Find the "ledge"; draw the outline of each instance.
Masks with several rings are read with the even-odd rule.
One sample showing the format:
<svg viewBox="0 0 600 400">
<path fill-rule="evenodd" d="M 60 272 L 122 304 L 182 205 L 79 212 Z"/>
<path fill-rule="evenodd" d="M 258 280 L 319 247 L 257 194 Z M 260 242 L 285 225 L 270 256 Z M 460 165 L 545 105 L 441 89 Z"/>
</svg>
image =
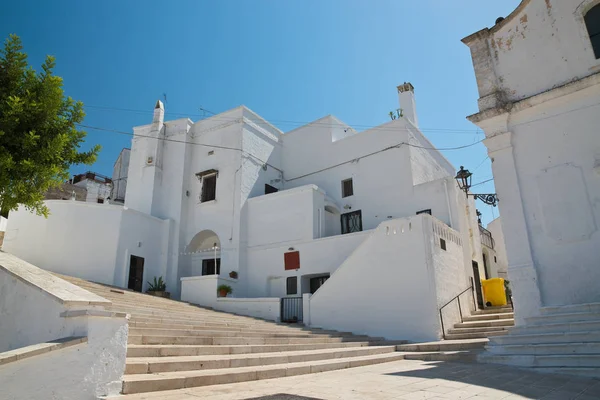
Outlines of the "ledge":
<svg viewBox="0 0 600 400">
<path fill-rule="evenodd" d="M 119 318 L 124 318 L 129 319 L 129 314 L 122 312 L 113 312 L 109 311 L 92 309 L 93 310 L 69 310 L 64 312 L 60 314 L 60 317 L 67 318 L 72 318 L 86 316 L 100 317 Z"/>
<path fill-rule="evenodd" d="M 31 264 L 13 255 L 0 251 L 0 272 L 5 271 L 22 282 L 52 297 L 63 305 L 92 305 L 111 306 L 111 302 L 84 289 L 59 278 L 54 275 Z"/>
<path fill-rule="evenodd" d="M 238 302 L 242 303 L 247 302 L 247 303 L 258 302 L 278 302 L 281 300 L 278 298 L 237 298 L 231 297 L 233 298 L 225 297 L 219 297 L 221 298 L 217 298 L 217 302 Z"/>
<path fill-rule="evenodd" d="M 61 349 L 83 343 L 87 343 L 88 339 L 87 337 L 68 337 L 57 340 L 28 346 L 2 353 L 0 353 L 0 366 L 16 361 L 42 354 Z"/>
</svg>

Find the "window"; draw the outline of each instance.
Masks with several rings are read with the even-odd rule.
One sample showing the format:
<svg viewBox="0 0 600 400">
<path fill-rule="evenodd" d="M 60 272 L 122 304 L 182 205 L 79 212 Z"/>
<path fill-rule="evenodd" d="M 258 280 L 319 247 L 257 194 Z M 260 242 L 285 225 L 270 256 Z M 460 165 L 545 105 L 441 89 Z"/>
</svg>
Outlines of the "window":
<svg viewBox="0 0 600 400">
<path fill-rule="evenodd" d="M 278 189 L 268 184 L 265 184 L 265 194 L 269 194 L 278 192 Z"/>
<path fill-rule="evenodd" d="M 427 214 L 432 215 L 432 210 L 430 209 L 426 209 L 424 210 L 419 211 L 415 214 L 418 215 L 423 214 Z"/>
<path fill-rule="evenodd" d="M 342 183 L 342 196 L 343 198 L 348 197 L 353 195 L 353 182 L 352 178 L 341 181 L 343 182 Z"/>
<path fill-rule="evenodd" d="M 586 25 L 591 42 L 596 58 L 600 60 L 600 4 L 592 8 L 584 17 Z"/>
<path fill-rule="evenodd" d="M 288 277 L 286 281 L 286 291 L 287 295 L 293 295 L 297 294 L 297 277 Z"/>
<path fill-rule="evenodd" d="M 497 262 L 497 258 L 498 257 L 494 256 L 494 262 L 498 263 Z"/>
<path fill-rule="evenodd" d="M 442 250 L 446 250 L 446 241 L 444 239 L 440 238 L 440 246 Z"/>
<path fill-rule="evenodd" d="M 202 177 L 201 203 L 211 201 L 216 199 L 216 185 L 217 175 L 215 174 Z"/>
<path fill-rule="evenodd" d="M 210 259 L 206 259 L 202 260 L 202 274 L 203 276 L 208 275 L 215 275 L 215 260 L 216 262 L 216 274 L 219 275 L 220 273 L 220 258 L 215 259 L 214 258 Z"/>
<path fill-rule="evenodd" d="M 360 210 L 348 213 L 341 214 L 341 228 L 342 234 L 344 234 L 362 231 L 362 214 Z"/>
<path fill-rule="evenodd" d="M 98 198 L 97 201 L 97 203 L 102 204 L 104 203 L 104 199 L 102 198 Z"/>
</svg>

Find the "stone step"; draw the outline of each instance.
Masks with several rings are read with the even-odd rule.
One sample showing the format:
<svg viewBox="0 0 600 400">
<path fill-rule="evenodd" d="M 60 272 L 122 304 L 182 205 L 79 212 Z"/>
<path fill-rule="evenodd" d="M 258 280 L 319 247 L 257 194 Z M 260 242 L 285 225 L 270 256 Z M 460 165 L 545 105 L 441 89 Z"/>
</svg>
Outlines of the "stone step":
<svg viewBox="0 0 600 400">
<path fill-rule="evenodd" d="M 600 320 L 600 313 L 584 312 L 580 312 L 576 313 L 568 313 L 546 314 L 539 316 L 526 318 L 525 320 L 527 325 L 541 325 L 557 323 L 580 322 L 594 320 Z"/>
<path fill-rule="evenodd" d="M 581 354 L 600 354 L 600 342 L 576 343 L 568 342 L 570 343 L 527 344 L 521 345 L 491 345 L 486 346 L 486 350 L 491 354 L 508 355 L 558 355 Z"/>
<path fill-rule="evenodd" d="M 338 338 L 321 338 L 317 337 L 313 338 L 276 338 L 254 337 L 224 337 L 182 336 L 151 336 L 129 335 L 128 340 L 128 344 L 168 344 L 191 345 L 237 345 L 298 344 L 331 343 L 364 341 L 365 339 L 348 337 Z M 383 340 L 380 338 L 370 339 L 373 340 Z"/>
<path fill-rule="evenodd" d="M 446 351 L 455 351 L 477 349 L 483 349 L 488 342 L 488 338 L 480 338 L 476 339 L 456 340 L 444 340 L 435 342 L 413 343 L 405 344 L 396 346 L 397 351 L 408 352 L 423 352 Z"/>
<path fill-rule="evenodd" d="M 466 328 L 489 327 L 505 327 L 514 326 L 514 319 L 496 319 L 498 320 L 484 321 L 470 321 L 466 322 L 458 323 L 453 326 L 456 328 Z"/>
<path fill-rule="evenodd" d="M 588 368 L 592 367 L 600 369 L 600 354 L 586 354 L 564 355 L 508 355 L 492 354 L 487 352 L 479 355 L 479 361 L 489 363 L 493 363 L 523 367 L 583 367 Z"/>
<path fill-rule="evenodd" d="M 501 330 L 499 331 L 489 331 L 473 333 L 446 333 L 446 339 L 449 340 L 475 339 L 478 338 L 488 338 L 488 337 L 505 335 L 509 332 L 506 330 Z"/>
<path fill-rule="evenodd" d="M 169 322 L 156 322 L 158 323 L 131 321 L 129 323 L 130 328 L 146 328 L 169 329 L 183 329 L 206 330 L 246 331 L 253 332 L 304 332 L 320 334 L 324 334 L 332 332 L 343 334 L 350 334 L 350 332 L 340 332 L 305 328 L 307 327 L 290 327 L 273 325 L 269 327 L 258 327 L 248 326 L 224 325 L 211 323 L 207 324 L 197 323 L 189 324 L 181 324 Z"/>
<path fill-rule="evenodd" d="M 365 356 L 391 353 L 396 351 L 394 345 L 393 346 L 360 347 L 341 349 L 327 349 L 303 351 L 271 353 L 263 353 L 228 355 L 173 357 L 145 358 L 127 358 L 125 374 L 150 374 L 166 372 L 188 371 L 245 367 L 304 362 Z"/>
<path fill-rule="evenodd" d="M 311 350 L 341 348 L 363 346 L 368 346 L 371 344 L 367 341 L 362 342 L 349 342 L 327 343 L 276 345 L 205 345 L 128 345 L 127 352 L 127 357 L 152 357 L 183 356 L 213 355 L 263 353 L 274 352 Z"/>
<path fill-rule="evenodd" d="M 464 316 L 463 319 L 465 321 L 485 321 L 501 319 L 514 319 L 514 315 L 513 311 L 508 313 L 501 313 L 485 314 L 481 314 L 477 315 L 477 314 L 469 316 Z"/>
<path fill-rule="evenodd" d="M 263 337 L 286 338 L 303 338 L 326 337 L 346 337 L 352 335 L 346 334 L 314 334 L 310 332 L 255 332 L 243 330 L 237 331 L 215 330 L 185 329 L 168 329 L 146 328 L 130 328 L 129 333 L 130 335 L 139 336 L 188 336 L 211 337 Z M 366 336 L 361 337 L 366 338 Z"/>
<path fill-rule="evenodd" d="M 473 312 L 473 315 L 489 315 L 501 313 L 512 313 L 513 311 L 511 307 L 490 307 L 483 310 L 477 310 Z"/>
<path fill-rule="evenodd" d="M 572 343 L 600 342 L 600 332 L 594 331 L 590 331 L 586 332 L 547 333 L 523 334 L 514 334 L 512 331 L 510 335 L 493 337 L 489 340 L 492 345 L 512 345 L 545 344 Z"/>
<path fill-rule="evenodd" d="M 454 334 L 461 334 L 474 333 L 497 332 L 508 331 L 509 327 L 501 326 L 494 327 L 484 327 L 454 328 L 450 328 L 447 333 Z"/>
<path fill-rule="evenodd" d="M 130 321 L 144 323 L 156 323 L 179 324 L 188 324 L 210 326 L 227 326 L 245 328 L 266 328 L 270 327 L 293 328 L 296 326 L 272 323 L 270 324 L 253 324 L 234 322 L 208 320 L 203 318 L 195 318 L 183 319 L 165 316 L 163 317 L 141 317 L 134 314 L 131 317 Z"/>
<path fill-rule="evenodd" d="M 545 315 L 550 314 L 559 314 L 563 313 L 567 314 L 578 313 L 600 313 L 600 303 L 587 303 L 585 304 L 581 304 L 562 306 L 553 306 L 545 307 L 541 308 L 541 314 Z"/>
<path fill-rule="evenodd" d="M 448 351 L 426 352 L 402 352 L 404 359 L 409 360 L 434 361 L 457 362 L 477 362 L 477 357 L 480 351 L 468 350 L 466 351 Z"/>
<path fill-rule="evenodd" d="M 542 373 L 559 374 L 573 375 L 581 377 L 594 378 L 600 378 L 600 368 L 590 367 L 533 367 L 532 370 Z M 590 397 L 591 400 L 594 397 Z"/>
<path fill-rule="evenodd" d="M 511 332 L 518 335 L 518 334 L 555 333 L 580 332 L 589 331 L 597 331 L 600 335 L 600 320 L 594 320 L 590 321 L 585 321 L 561 323 L 554 323 L 539 325 L 529 325 L 521 327 L 514 327 Z"/>
<path fill-rule="evenodd" d="M 124 375 L 122 394 L 137 393 L 179 389 L 193 387 L 259 380 L 321 372 L 343 369 L 400 360 L 404 357 L 401 353 L 394 352 L 392 353 L 337 359 L 262 366 L 192 371 L 170 372 L 151 374 Z"/>
</svg>

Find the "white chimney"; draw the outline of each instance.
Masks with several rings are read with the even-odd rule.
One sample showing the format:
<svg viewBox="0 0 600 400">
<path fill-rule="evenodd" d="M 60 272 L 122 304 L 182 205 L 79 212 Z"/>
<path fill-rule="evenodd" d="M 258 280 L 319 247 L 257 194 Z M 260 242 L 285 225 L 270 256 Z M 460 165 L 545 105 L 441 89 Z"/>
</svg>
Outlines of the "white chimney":
<svg viewBox="0 0 600 400">
<path fill-rule="evenodd" d="M 418 128 L 418 120 L 416 110 L 414 91 L 413 84 L 404 82 L 405 83 L 397 87 L 399 98 L 400 107 L 402 111 L 402 115 L 407 119 L 414 125 Z"/>
<path fill-rule="evenodd" d="M 158 100 L 155 106 L 153 117 L 153 123 L 158 123 L 162 125 L 164 121 L 164 112 L 165 112 L 163 103 L 159 100 Z"/>
</svg>

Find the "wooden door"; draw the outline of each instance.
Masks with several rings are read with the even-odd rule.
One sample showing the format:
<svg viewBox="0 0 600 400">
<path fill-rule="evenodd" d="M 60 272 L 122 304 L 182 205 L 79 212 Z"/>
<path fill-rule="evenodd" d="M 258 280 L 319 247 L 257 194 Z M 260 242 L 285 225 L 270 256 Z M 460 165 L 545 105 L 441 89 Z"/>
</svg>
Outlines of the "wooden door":
<svg viewBox="0 0 600 400">
<path fill-rule="evenodd" d="M 472 261 L 473 270 L 474 278 L 474 283 L 476 294 L 478 307 L 481 309 L 484 309 L 483 296 L 479 271 L 478 264 L 476 261 Z"/>
</svg>

